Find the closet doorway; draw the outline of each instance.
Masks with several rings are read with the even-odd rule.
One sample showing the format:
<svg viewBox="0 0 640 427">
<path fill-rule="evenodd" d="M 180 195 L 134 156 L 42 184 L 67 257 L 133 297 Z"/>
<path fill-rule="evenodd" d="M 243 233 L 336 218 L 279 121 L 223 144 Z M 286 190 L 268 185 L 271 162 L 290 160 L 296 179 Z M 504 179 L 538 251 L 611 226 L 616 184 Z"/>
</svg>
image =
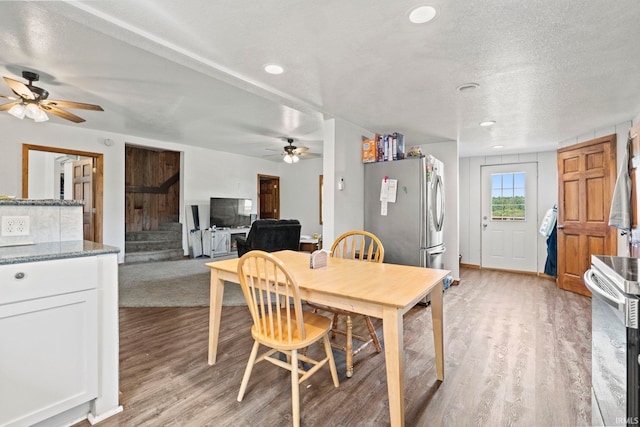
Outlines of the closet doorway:
<svg viewBox="0 0 640 427">
<path fill-rule="evenodd" d="M 22 149 L 22 198 L 35 197 L 36 191 L 34 186 L 52 186 L 52 198 L 58 198 L 80 200 L 84 200 L 83 217 L 83 229 L 84 239 L 102 244 L 103 212 L 103 179 L 104 163 L 103 154 L 62 148 L 23 144 Z M 46 157 L 51 157 L 50 174 L 43 175 L 43 167 L 34 165 L 30 171 L 30 164 L 44 157 L 46 163 Z M 52 156 L 46 156 L 47 152 Z"/>
<path fill-rule="evenodd" d="M 275 176 L 265 175 L 258 174 L 258 218 L 263 219 L 280 219 L 280 191 L 279 177 Z"/>
</svg>

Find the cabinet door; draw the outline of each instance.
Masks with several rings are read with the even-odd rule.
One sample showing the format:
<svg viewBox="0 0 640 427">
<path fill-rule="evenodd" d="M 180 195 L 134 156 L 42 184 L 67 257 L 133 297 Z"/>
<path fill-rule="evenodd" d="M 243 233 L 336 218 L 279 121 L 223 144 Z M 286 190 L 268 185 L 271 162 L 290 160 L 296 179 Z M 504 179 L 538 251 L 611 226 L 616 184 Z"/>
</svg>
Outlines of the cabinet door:
<svg viewBox="0 0 640 427">
<path fill-rule="evenodd" d="M 230 248 L 229 239 L 229 233 L 225 230 L 217 230 L 212 233 L 211 256 L 221 255 L 225 255 L 229 252 Z"/>
<path fill-rule="evenodd" d="M 96 289 L 83 291 L 8 304 L 0 305 L 0 425 L 30 425 L 97 397 L 97 304 Z"/>
</svg>

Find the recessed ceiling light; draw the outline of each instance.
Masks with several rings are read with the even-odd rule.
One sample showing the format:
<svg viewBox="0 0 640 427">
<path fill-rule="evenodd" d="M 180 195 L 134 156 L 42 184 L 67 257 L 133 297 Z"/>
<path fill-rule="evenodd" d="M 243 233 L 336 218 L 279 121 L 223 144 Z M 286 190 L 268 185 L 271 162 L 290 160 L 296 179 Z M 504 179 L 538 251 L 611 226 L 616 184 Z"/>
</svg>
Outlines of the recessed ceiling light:
<svg viewBox="0 0 640 427">
<path fill-rule="evenodd" d="M 456 88 L 459 92 L 470 92 L 478 88 L 479 86 L 479 84 L 475 83 L 466 83 L 461 85 Z"/>
<path fill-rule="evenodd" d="M 267 64 L 269 65 L 265 65 L 264 69 L 267 73 L 276 75 L 281 74 L 284 72 L 284 68 L 282 66 L 275 64 Z"/>
<path fill-rule="evenodd" d="M 497 122 L 495 121 L 484 121 L 478 124 L 481 126 L 486 127 L 494 126 L 493 125 Z"/>
<path fill-rule="evenodd" d="M 431 6 L 420 6 L 415 8 L 410 12 L 409 17 L 410 22 L 417 24 L 422 24 L 428 22 L 432 20 L 436 17 L 437 12 L 435 8 Z"/>
<path fill-rule="evenodd" d="M 500 149 L 505 147 L 502 145 L 493 145 L 492 148 L 495 149 Z"/>
</svg>

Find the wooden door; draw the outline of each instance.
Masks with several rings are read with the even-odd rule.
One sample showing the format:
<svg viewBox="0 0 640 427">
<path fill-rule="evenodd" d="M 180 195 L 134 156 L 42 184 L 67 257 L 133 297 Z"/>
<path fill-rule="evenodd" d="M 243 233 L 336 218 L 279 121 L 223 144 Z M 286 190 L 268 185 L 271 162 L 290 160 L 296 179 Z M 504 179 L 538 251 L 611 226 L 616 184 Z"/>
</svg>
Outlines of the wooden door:
<svg viewBox="0 0 640 427">
<path fill-rule="evenodd" d="M 280 219 L 279 196 L 280 196 L 279 189 L 279 177 L 275 176 L 262 175 L 258 175 L 258 186 L 259 192 L 258 196 L 259 202 L 259 209 L 258 216 L 262 219 Z"/>
<path fill-rule="evenodd" d="M 79 160 L 73 162 L 73 200 L 84 200 L 83 213 L 83 240 L 94 241 L 94 219 L 93 196 L 93 158 Z"/>
<path fill-rule="evenodd" d="M 617 251 L 616 230 L 608 225 L 609 214 L 616 175 L 616 135 L 610 135 L 558 150 L 558 274 L 558 286 L 563 289 L 585 295 L 591 295 L 585 286 L 582 277 L 591 264 L 590 259 L 592 254 L 616 255 Z"/>
<path fill-rule="evenodd" d="M 640 210 L 638 194 L 640 176 L 638 176 L 640 163 L 640 122 L 630 129 L 629 134 L 629 172 L 632 184 L 631 199 L 632 218 L 631 229 L 631 235 L 629 252 L 631 257 L 640 257 Z"/>
</svg>

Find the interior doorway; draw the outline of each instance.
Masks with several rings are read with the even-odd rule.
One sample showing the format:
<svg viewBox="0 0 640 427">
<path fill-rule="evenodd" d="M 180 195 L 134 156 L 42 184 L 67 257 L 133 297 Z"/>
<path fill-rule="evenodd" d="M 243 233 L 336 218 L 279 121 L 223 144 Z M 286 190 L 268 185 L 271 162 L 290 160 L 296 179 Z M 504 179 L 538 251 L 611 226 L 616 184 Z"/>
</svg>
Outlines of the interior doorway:
<svg viewBox="0 0 640 427">
<path fill-rule="evenodd" d="M 89 240 L 102 244 L 103 212 L 103 179 L 104 163 L 103 154 L 62 148 L 23 144 L 22 149 L 22 198 L 28 198 L 35 190 L 29 191 L 36 181 L 46 180 L 51 182 L 52 192 L 52 198 L 64 198 L 84 201 L 83 220 L 84 240 Z M 30 170 L 30 158 L 34 159 L 37 154 L 50 153 L 57 155 L 56 164 L 61 165 L 66 164 L 71 172 L 70 179 L 64 179 L 59 168 L 65 167 L 52 165 L 51 176 L 42 177 L 42 170 Z M 71 178 L 72 170 L 78 172 L 78 179 Z M 60 161 L 65 155 L 70 162 Z"/>
<path fill-rule="evenodd" d="M 264 175 L 258 174 L 258 218 L 263 219 L 280 219 L 280 190 L 279 177 L 277 176 Z"/>
<path fill-rule="evenodd" d="M 617 255 L 617 238 L 615 229 L 608 225 L 609 213 L 617 170 L 616 155 L 616 134 L 604 137 L 567 147 L 558 150 L 558 218 L 557 222 L 558 258 L 558 286 L 563 289 L 585 295 L 592 295 L 583 283 L 583 273 L 591 266 L 591 254 Z"/>
</svg>

